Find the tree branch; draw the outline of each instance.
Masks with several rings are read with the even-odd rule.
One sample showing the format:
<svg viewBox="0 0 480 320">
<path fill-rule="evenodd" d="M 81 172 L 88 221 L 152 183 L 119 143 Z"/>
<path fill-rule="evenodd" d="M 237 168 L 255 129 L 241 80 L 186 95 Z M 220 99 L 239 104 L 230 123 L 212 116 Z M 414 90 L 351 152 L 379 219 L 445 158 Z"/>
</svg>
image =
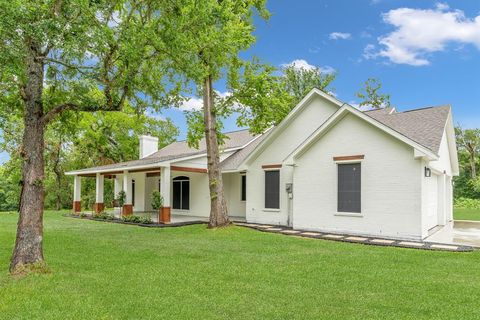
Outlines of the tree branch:
<svg viewBox="0 0 480 320">
<path fill-rule="evenodd" d="M 72 103 L 65 103 L 57 106 L 47 112 L 42 118 L 43 124 L 46 125 L 50 122 L 57 116 L 62 113 L 68 110 L 82 111 L 86 112 L 105 111 L 120 111 L 123 104 L 123 99 L 120 103 L 108 106 L 96 106 L 98 105 L 92 106 L 84 106 Z"/>
</svg>

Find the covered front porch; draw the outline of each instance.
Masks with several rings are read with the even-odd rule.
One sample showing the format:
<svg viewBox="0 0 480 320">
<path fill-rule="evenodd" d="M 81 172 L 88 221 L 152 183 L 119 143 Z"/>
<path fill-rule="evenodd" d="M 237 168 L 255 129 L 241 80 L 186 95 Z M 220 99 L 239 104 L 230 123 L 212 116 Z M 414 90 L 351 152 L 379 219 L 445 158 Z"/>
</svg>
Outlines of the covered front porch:
<svg viewBox="0 0 480 320">
<path fill-rule="evenodd" d="M 193 221 L 208 221 L 210 210 L 210 197 L 209 193 L 207 169 L 200 167 L 173 165 L 168 165 L 144 168 L 124 168 L 124 170 L 104 170 L 98 169 L 93 172 L 73 172 L 74 184 L 73 210 L 75 214 L 91 214 L 104 212 L 113 215 L 117 218 L 124 216 L 135 215 L 149 218 L 155 223 L 177 223 Z M 234 221 L 245 221 L 245 176 L 238 172 L 224 174 L 225 194 L 230 217 Z M 83 178 L 95 179 L 95 201 L 93 205 L 82 202 L 82 182 Z M 114 199 L 118 199 L 121 190 L 125 193 L 125 203 L 120 208 L 118 200 L 108 203 L 104 203 L 105 179 L 112 179 Z M 158 212 L 152 208 L 152 195 L 153 191 L 159 191 L 163 199 L 163 206 Z"/>
</svg>

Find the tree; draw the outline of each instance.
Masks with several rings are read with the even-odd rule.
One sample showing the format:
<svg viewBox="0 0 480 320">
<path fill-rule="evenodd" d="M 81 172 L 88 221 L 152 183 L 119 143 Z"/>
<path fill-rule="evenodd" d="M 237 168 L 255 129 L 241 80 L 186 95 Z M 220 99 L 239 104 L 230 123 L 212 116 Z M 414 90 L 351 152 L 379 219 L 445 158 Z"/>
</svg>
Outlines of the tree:
<svg viewBox="0 0 480 320">
<path fill-rule="evenodd" d="M 203 98 L 203 120 L 208 162 L 208 172 L 211 209 L 210 213 L 209 228 L 225 226 L 230 223 L 223 191 L 223 182 L 220 167 L 217 115 L 222 112 L 221 108 L 215 104 L 215 92 L 213 88 L 215 81 L 223 78 L 230 82 L 235 78 L 238 70 L 242 63 L 239 57 L 239 52 L 248 48 L 256 41 L 252 33 L 254 29 L 253 20 L 253 15 L 255 11 L 263 18 L 268 18 L 268 13 L 265 8 L 265 0 L 205 0 L 200 3 L 193 0 L 176 0 L 160 3 L 158 9 L 165 14 L 159 16 L 157 31 L 159 36 L 152 40 L 154 47 L 163 52 L 168 52 L 174 69 L 182 73 L 188 81 L 195 83 L 196 90 Z"/>
<path fill-rule="evenodd" d="M 235 111 L 240 114 L 237 121 L 238 125 L 243 126 L 248 126 L 253 133 L 262 133 L 267 129 L 280 123 L 305 96 L 308 92 L 315 88 L 327 92 L 331 91 L 330 86 L 336 77 L 335 73 L 324 74 L 318 66 L 311 69 L 297 68 L 294 66 L 288 66 L 282 69 L 280 75 L 275 67 L 260 63 L 255 60 L 244 66 L 243 71 L 235 84 L 230 89 L 232 92 L 229 99 L 235 100 L 236 106 Z"/>
<path fill-rule="evenodd" d="M 480 129 L 463 129 L 458 126 L 455 129 L 457 143 L 461 151 L 466 151 L 468 154 L 469 163 L 470 167 L 470 171 L 471 179 L 476 179 L 476 164 L 479 151 L 480 147 Z"/>
<path fill-rule="evenodd" d="M 365 81 L 364 88 L 360 91 L 356 93 L 356 97 L 363 100 L 359 103 L 360 107 L 364 106 L 369 108 L 376 109 L 386 108 L 391 106 L 390 101 L 390 95 L 379 93 L 382 86 L 380 80 L 374 78 L 370 78 Z"/>
<path fill-rule="evenodd" d="M 24 128 L 19 153 L 22 159 L 22 183 L 17 234 L 10 267 L 12 273 L 27 271 L 35 264 L 43 264 L 43 231 L 45 130 L 49 124 L 65 111 L 106 111 L 121 110 L 127 100 L 139 110 L 149 105 L 156 107 L 164 105 L 166 94 L 163 84 L 167 77 L 167 70 L 162 66 L 163 55 L 149 46 L 145 34 L 149 29 L 148 24 L 154 13 L 146 9 L 142 1 L 68 1 L 52 0 L 24 1 L 16 0 L 10 1 L 0 0 L 0 87 L 2 94 L 13 98 L 16 103 L 10 106 L 3 106 L 21 114 Z M 172 91 L 178 88 L 174 83 Z"/>
<path fill-rule="evenodd" d="M 314 88 L 327 92 L 329 91 L 329 87 L 336 77 L 336 73 L 324 73 L 320 67 L 315 67 L 308 69 L 302 68 L 304 67 L 299 68 L 293 65 L 289 65 L 283 69 L 283 77 L 285 89 L 294 99 L 294 103 L 295 105 L 303 99 L 307 93 L 311 91 Z"/>
</svg>

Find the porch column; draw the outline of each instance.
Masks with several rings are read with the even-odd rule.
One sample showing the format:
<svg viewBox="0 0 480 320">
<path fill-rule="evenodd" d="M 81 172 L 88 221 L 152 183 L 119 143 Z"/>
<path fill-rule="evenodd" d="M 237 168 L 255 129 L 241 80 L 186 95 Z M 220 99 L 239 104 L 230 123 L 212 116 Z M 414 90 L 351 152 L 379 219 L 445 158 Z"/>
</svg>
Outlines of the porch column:
<svg viewBox="0 0 480 320">
<path fill-rule="evenodd" d="M 160 217 L 159 221 L 166 223 L 170 222 L 171 208 L 170 200 L 171 170 L 170 166 L 166 167 L 162 167 L 160 177 L 160 191 L 163 198 L 163 206 L 161 210 Z"/>
<path fill-rule="evenodd" d="M 100 173 L 96 173 L 96 199 L 94 207 L 96 213 L 101 213 L 104 209 L 104 176 Z"/>
<path fill-rule="evenodd" d="M 73 205 L 73 211 L 74 213 L 78 213 L 81 212 L 81 177 L 77 175 L 75 175 L 74 178 L 74 186 Z"/>
<path fill-rule="evenodd" d="M 122 181 L 119 176 L 120 175 L 115 175 L 114 182 L 114 198 L 117 199 L 119 192 L 122 191 Z"/>
<path fill-rule="evenodd" d="M 131 177 L 128 171 L 124 171 L 123 176 L 123 190 L 126 194 L 126 198 L 125 203 L 123 207 L 122 214 L 125 216 L 131 215 L 133 214 L 132 195 L 131 181 Z"/>
</svg>

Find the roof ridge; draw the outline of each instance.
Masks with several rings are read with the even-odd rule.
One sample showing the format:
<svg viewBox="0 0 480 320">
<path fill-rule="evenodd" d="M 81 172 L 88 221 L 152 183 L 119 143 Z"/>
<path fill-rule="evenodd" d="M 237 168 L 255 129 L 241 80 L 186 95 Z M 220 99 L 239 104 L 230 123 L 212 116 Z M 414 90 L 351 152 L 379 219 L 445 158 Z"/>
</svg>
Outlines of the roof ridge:
<svg viewBox="0 0 480 320">
<path fill-rule="evenodd" d="M 414 109 L 407 110 L 395 113 L 398 114 L 407 113 L 412 112 L 425 110 L 429 109 L 440 108 L 446 108 L 444 107 L 450 108 L 450 105 L 447 104 L 443 105 L 430 106 Z"/>
</svg>

